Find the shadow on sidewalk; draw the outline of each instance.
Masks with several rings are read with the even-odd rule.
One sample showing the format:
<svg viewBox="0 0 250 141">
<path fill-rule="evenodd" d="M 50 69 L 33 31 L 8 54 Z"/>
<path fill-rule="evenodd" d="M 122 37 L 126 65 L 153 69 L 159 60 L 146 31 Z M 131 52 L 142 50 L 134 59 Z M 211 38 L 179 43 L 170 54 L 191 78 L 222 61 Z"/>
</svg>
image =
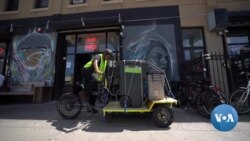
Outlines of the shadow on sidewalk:
<svg viewBox="0 0 250 141">
<path fill-rule="evenodd" d="M 61 117 L 57 112 L 56 107 L 56 102 L 49 102 L 51 103 L 40 104 L 6 105 L 0 105 L 0 120 L 10 119 L 17 120 L 44 120 L 46 121 L 58 130 L 67 133 L 72 132 L 77 130 L 89 132 L 123 132 L 124 130 L 135 131 L 145 131 L 150 130 L 152 131 L 171 130 L 171 126 L 168 128 L 157 128 L 153 122 L 151 114 L 112 114 L 108 121 L 104 121 L 102 116 L 101 109 L 99 109 L 100 113 L 93 115 L 86 112 L 82 112 L 78 118 L 71 120 L 66 120 Z M 190 109 L 186 110 L 179 108 L 173 108 L 174 116 L 174 120 L 173 124 L 192 123 L 209 123 L 210 120 L 201 116 L 194 110 Z M 250 114 L 246 115 L 239 116 L 239 122 L 250 122 Z"/>
<path fill-rule="evenodd" d="M 62 119 L 51 121 L 50 121 L 52 126 L 56 127 L 57 130 L 62 131 L 66 133 L 72 132 L 78 130 L 80 130 L 88 132 L 107 132 L 105 133 L 112 132 L 123 132 L 124 130 L 135 131 L 159 130 L 168 130 L 172 128 L 159 128 L 155 126 L 151 119 L 151 115 L 145 115 L 139 114 L 141 115 L 135 114 L 137 115 L 131 114 L 116 114 L 111 116 L 108 120 L 104 120 L 102 116 L 102 114 L 90 115 L 92 114 L 84 114 L 86 115 L 81 114 L 77 119 L 71 120 L 66 120 Z"/>
</svg>

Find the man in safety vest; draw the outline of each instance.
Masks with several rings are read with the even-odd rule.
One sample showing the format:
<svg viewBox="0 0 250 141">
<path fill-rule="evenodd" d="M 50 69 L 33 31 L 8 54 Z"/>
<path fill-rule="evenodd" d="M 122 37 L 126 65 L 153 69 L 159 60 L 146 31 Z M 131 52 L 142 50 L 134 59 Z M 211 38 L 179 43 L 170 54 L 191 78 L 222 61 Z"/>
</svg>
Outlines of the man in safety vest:
<svg viewBox="0 0 250 141">
<path fill-rule="evenodd" d="M 98 113 L 98 109 L 97 111 L 94 107 L 97 96 L 92 93 L 93 91 L 97 90 L 98 86 L 98 82 L 101 82 L 105 73 L 105 72 L 107 65 L 109 59 L 110 61 L 113 57 L 113 55 L 112 50 L 108 49 L 107 48 L 103 54 L 98 54 L 93 57 L 93 59 L 92 59 L 83 66 L 82 71 L 83 83 L 85 87 L 84 86 L 84 90 L 85 94 L 89 97 L 89 103 L 91 107 L 87 110 L 90 112 L 94 113 Z M 80 96 L 83 100 L 83 95 L 84 94 L 80 93 Z"/>
</svg>

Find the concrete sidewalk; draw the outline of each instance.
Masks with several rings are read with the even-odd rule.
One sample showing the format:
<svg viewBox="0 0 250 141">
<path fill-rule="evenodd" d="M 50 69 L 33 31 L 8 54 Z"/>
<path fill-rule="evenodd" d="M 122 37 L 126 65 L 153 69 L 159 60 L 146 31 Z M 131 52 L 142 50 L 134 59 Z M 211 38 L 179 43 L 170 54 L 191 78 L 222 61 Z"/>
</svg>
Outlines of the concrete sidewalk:
<svg viewBox="0 0 250 141">
<path fill-rule="evenodd" d="M 127 141 L 160 141 L 165 140 L 182 141 L 182 140 L 191 141 L 248 141 L 250 137 L 250 114 L 239 117 L 239 122 L 236 128 L 229 132 L 224 133 L 216 130 L 212 125 L 209 120 L 202 117 L 192 110 L 185 110 L 177 108 L 173 109 L 175 117 L 175 120 L 169 129 L 165 129 L 157 128 L 153 123 L 150 115 L 141 114 L 133 115 L 129 114 L 117 115 L 112 116 L 108 122 L 103 121 L 101 113 L 94 115 L 84 112 L 75 120 L 63 120 L 58 114 L 56 110 L 56 102 L 52 102 L 43 104 L 0 105 L 0 141 L 49 141 L 114 141 L 118 141 L 122 140 Z"/>
</svg>

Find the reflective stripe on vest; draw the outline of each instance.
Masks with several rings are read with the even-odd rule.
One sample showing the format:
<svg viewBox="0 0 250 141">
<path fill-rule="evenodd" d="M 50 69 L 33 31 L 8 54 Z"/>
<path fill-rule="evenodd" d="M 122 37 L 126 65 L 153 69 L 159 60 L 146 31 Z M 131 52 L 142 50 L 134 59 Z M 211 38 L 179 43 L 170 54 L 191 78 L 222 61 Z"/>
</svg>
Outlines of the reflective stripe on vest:
<svg viewBox="0 0 250 141">
<path fill-rule="evenodd" d="M 101 61 L 99 66 L 98 66 L 100 71 L 103 73 L 105 72 L 107 64 L 107 60 L 104 60 L 103 58 L 103 54 L 99 54 L 101 58 L 100 61 Z M 84 65 L 84 68 L 88 69 L 88 68 L 92 67 L 93 63 L 93 59 L 95 58 L 92 59 L 87 63 Z M 102 80 L 102 76 L 99 75 L 98 77 L 98 81 L 101 81 Z"/>
</svg>

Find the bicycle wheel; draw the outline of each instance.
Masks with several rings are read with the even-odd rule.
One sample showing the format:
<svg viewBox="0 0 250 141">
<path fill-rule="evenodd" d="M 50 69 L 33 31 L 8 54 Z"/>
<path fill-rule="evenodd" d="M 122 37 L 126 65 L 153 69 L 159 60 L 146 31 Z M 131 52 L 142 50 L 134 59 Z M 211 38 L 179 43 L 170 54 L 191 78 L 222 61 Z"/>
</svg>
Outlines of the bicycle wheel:
<svg viewBox="0 0 250 141">
<path fill-rule="evenodd" d="M 230 99 L 230 104 L 235 108 L 239 115 L 240 114 L 248 114 L 246 113 L 250 112 L 250 97 L 248 94 L 247 96 L 246 90 L 241 89 L 237 89 L 239 90 L 234 91 L 231 96 Z"/>
<path fill-rule="evenodd" d="M 58 101 L 57 106 L 57 110 L 60 115 L 65 119 L 73 119 L 77 117 L 80 113 L 82 108 L 80 99 L 77 95 L 68 93 L 67 93 L 63 95 L 62 95 Z"/>
<path fill-rule="evenodd" d="M 198 95 L 197 96 L 197 100 L 195 104 L 196 104 L 196 108 L 199 114 L 205 117 L 209 117 L 209 115 L 205 109 L 205 106 L 204 106 L 206 102 L 206 94 L 207 96 L 206 92 L 203 92 Z"/>
<path fill-rule="evenodd" d="M 207 114 L 207 116 L 209 119 L 212 112 L 215 107 L 221 104 L 227 104 L 227 100 L 222 96 L 222 93 L 221 95 L 217 93 L 212 90 L 210 90 L 210 92 L 208 96 L 207 95 L 207 100 L 204 106 L 205 110 Z"/>
<path fill-rule="evenodd" d="M 221 104 L 226 104 L 226 99 L 223 98 L 225 97 L 221 95 L 216 93 L 216 92 L 212 90 L 208 90 L 206 91 L 202 94 L 200 96 L 197 102 L 197 109 L 200 114 L 205 117 L 210 118 L 211 113 L 215 107 Z"/>
</svg>

